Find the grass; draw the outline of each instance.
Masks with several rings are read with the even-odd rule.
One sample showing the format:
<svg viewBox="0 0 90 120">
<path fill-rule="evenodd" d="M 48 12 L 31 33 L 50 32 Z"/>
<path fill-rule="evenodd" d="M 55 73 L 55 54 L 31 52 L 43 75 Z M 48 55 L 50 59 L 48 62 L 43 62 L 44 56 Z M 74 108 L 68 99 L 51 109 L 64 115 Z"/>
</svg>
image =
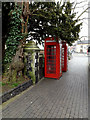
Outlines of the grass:
<svg viewBox="0 0 90 120">
<path fill-rule="evenodd" d="M 10 90 L 11 89 L 16 87 L 28 81 L 30 79 L 26 77 L 28 76 L 25 76 L 21 78 L 17 78 L 17 81 L 13 82 L 12 81 L 8 81 L 6 76 L 4 76 L 2 81 L 0 81 L 0 86 L 2 86 L 2 93 L 4 93 Z"/>
</svg>

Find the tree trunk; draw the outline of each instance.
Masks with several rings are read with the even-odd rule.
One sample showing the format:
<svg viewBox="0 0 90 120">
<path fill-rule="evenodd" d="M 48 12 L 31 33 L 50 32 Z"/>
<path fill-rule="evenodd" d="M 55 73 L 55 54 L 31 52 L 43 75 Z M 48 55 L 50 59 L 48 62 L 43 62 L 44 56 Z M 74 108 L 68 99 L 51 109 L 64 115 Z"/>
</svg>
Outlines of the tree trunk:
<svg viewBox="0 0 90 120">
<path fill-rule="evenodd" d="M 6 40 L 3 36 L 2 41 L 2 60 L 4 58 L 5 52 L 5 44 Z"/>
<path fill-rule="evenodd" d="M 26 41 L 26 37 L 25 36 L 23 40 L 22 38 L 20 45 L 18 47 L 18 51 L 16 51 L 16 54 L 13 58 L 12 62 L 10 66 L 9 77 L 9 81 L 15 82 L 17 79 L 16 79 L 18 72 L 21 74 L 22 77 L 21 71 L 24 69 L 24 64 L 22 58 L 23 60 L 23 47 Z M 29 2 L 27 2 L 23 3 L 23 1 L 21 2 L 17 2 L 17 4 L 22 8 L 23 14 L 22 12 L 23 15 L 21 17 L 22 21 L 21 26 L 22 24 L 22 30 L 20 31 L 24 34 L 28 34 L 28 29 L 27 28 L 29 16 Z M 24 4 L 24 9 L 23 7 Z"/>
</svg>

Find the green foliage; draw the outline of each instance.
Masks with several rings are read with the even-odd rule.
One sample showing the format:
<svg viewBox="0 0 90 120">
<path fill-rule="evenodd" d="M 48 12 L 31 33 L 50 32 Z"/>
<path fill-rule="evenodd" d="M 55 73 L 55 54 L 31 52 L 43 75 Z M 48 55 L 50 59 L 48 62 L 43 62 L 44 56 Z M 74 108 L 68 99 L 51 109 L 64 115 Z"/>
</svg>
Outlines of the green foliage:
<svg viewBox="0 0 90 120">
<path fill-rule="evenodd" d="M 72 8 L 73 4 L 69 2 L 65 3 L 62 5 L 58 2 L 57 4 L 53 2 L 33 2 L 35 3 L 30 3 L 29 9 L 30 9 L 29 21 L 28 26 L 29 37 L 30 37 L 35 40 L 39 43 L 42 43 L 45 39 L 46 37 L 50 36 L 54 37 L 58 37 L 60 40 L 64 40 L 70 45 L 79 38 L 80 27 L 82 23 L 77 24 L 79 23 L 77 22 L 80 20 L 76 19 L 76 13 L 74 13 L 72 12 Z M 21 23 L 22 21 L 20 17 L 23 13 L 21 9 L 17 6 L 15 6 L 9 13 L 9 17 L 7 18 L 11 18 L 7 21 L 10 21 L 9 28 L 9 32 L 8 37 L 6 41 L 6 47 L 7 47 L 5 52 L 4 63 L 9 63 L 12 61 L 12 57 L 15 55 L 16 51 L 21 39 L 23 39 L 21 32 Z"/>
<path fill-rule="evenodd" d="M 65 6 L 65 10 L 63 15 L 62 13 L 62 19 L 63 17 L 62 22 L 62 26 L 63 30 L 62 28 L 63 32 L 62 30 L 63 34 L 63 35 L 61 39 L 63 40 L 67 40 L 65 41 L 70 45 L 75 41 L 79 39 L 80 26 L 83 24 L 81 23 L 78 24 L 78 21 L 80 20 L 76 19 L 76 13 L 74 13 L 72 12 L 72 8 L 73 4 L 69 2 L 68 1 L 66 5 Z"/>
<path fill-rule="evenodd" d="M 17 87 L 19 84 L 18 83 L 14 83 L 13 82 L 12 87 Z"/>
<path fill-rule="evenodd" d="M 46 2 L 48 3 L 40 2 L 38 3 L 36 3 L 30 4 L 30 9 L 31 13 L 29 21 L 29 27 L 28 29 L 30 33 L 31 39 L 33 39 L 37 41 L 39 42 L 37 43 L 42 43 L 45 38 L 49 36 L 56 37 L 57 37 L 61 40 L 65 40 L 70 46 L 74 41 L 78 40 L 79 37 L 80 27 L 82 23 L 78 24 L 78 19 L 76 19 L 76 13 L 73 13 L 72 10 L 73 4 L 69 2 L 65 3 L 62 5 L 58 2 L 57 4 L 50 2 L 52 3 Z"/>
<path fill-rule="evenodd" d="M 17 6 L 15 6 L 14 9 L 9 12 L 10 20 L 9 27 L 10 25 L 9 30 L 9 32 L 8 37 L 6 41 L 6 47 L 4 61 L 5 64 L 10 63 L 12 61 L 12 57 L 15 55 L 17 48 L 18 44 L 19 46 L 20 41 L 23 37 L 21 33 L 21 18 L 20 17 L 22 13 L 22 10 Z"/>
<path fill-rule="evenodd" d="M 2 86 L 7 85 L 4 83 L 2 83 Z"/>
<path fill-rule="evenodd" d="M 0 87 L 3 86 L 5 86 L 7 84 L 3 82 L 0 82 Z"/>
<path fill-rule="evenodd" d="M 48 35 L 48 29 L 50 29 L 50 26 L 47 24 L 50 23 L 50 19 L 51 20 L 53 16 L 52 16 L 54 12 L 53 11 L 55 5 L 54 1 L 53 4 L 51 1 L 50 3 L 48 2 L 43 3 L 45 2 L 38 2 L 37 4 L 37 2 L 33 4 L 30 4 L 30 8 L 31 14 L 29 20 L 29 26 L 28 31 L 30 31 L 30 34 L 28 34 L 32 37 L 30 38 L 33 39 L 37 41 L 39 42 L 37 43 L 42 43 L 42 42 Z"/>
</svg>

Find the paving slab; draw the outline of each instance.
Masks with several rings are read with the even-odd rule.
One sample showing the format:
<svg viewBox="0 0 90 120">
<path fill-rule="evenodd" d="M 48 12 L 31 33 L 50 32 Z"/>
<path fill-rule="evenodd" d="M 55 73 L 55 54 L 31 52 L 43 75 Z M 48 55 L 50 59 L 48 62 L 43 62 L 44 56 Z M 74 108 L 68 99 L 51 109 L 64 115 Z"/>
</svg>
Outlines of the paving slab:
<svg viewBox="0 0 90 120">
<path fill-rule="evenodd" d="M 62 77 L 58 80 L 54 79 L 50 79 L 46 78 L 36 85 L 31 89 L 29 89 L 25 92 L 22 94 L 21 94 L 16 98 L 4 106 L 2 110 L 2 114 L 3 118 L 88 118 L 88 57 L 83 55 L 81 55 L 73 54 L 72 59 L 69 61 L 68 66 L 68 71 L 63 73 Z"/>
</svg>

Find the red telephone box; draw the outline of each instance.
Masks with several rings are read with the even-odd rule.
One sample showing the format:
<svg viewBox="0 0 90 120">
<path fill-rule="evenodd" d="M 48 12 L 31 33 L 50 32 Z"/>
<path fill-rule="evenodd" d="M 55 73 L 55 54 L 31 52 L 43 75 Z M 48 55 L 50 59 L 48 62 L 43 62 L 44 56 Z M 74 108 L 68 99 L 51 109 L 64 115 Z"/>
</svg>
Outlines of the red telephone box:
<svg viewBox="0 0 90 120">
<path fill-rule="evenodd" d="M 48 37 L 50 38 L 46 38 L 45 41 L 45 51 L 44 49 L 45 53 L 45 77 L 52 78 L 54 78 L 59 79 L 62 74 L 62 70 L 59 68 L 61 67 L 60 64 L 60 47 L 59 43 L 54 40 L 54 37 Z"/>
<path fill-rule="evenodd" d="M 66 42 L 62 42 L 62 71 L 65 72 L 67 71 L 67 47 Z"/>
</svg>

